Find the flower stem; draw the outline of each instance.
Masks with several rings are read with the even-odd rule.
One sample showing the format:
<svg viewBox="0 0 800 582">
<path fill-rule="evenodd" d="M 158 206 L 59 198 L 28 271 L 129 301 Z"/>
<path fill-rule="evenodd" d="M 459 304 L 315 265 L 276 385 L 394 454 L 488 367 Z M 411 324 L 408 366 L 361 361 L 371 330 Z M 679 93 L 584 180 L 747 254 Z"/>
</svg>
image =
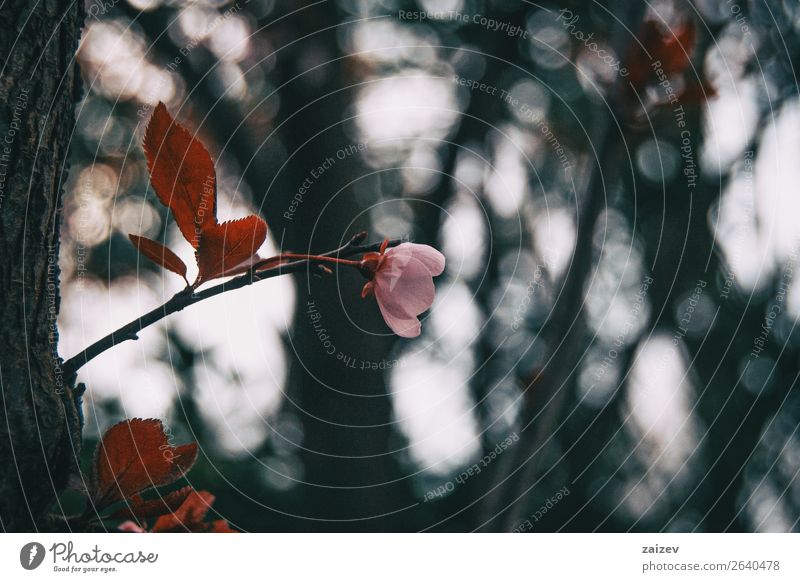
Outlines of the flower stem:
<svg viewBox="0 0 800 582">
<path fill-rule="evenodd" d="M 317 262 L 326 262 L 351 266 L 358 267 L 361 265 L 360 261 L 344 259 L 321 255 L 312 255 L 289 253 L 283 253 L 274 259 L 282 259 L 284 258 L 310 261 Z"/>
</svg>

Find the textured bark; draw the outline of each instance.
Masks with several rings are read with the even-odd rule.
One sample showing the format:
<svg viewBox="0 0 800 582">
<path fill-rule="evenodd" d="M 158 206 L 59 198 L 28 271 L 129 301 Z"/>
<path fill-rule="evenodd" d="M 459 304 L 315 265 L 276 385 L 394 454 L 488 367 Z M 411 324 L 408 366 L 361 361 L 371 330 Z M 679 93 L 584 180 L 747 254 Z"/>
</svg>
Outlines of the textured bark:
<svg viewBox="0 0 800 582">
<path fill-rule="evenodd" d="M 62 187 L 66 174 L 69 142 L 74 125 L 74 107 L 80 80 L 74 57 L 82 26 L 83 2 L 48 0 L 33 3 L 28 0 L 12 0 L 0 6 L 0 54 L 4 58 L 0 89 L 0 292 L 3 298 L 0 307 L 0 381 L 3 409 L 0 418 L 0 526 L 6 531 L 50 530 L 59 527 L 49 514 L 60 492 L 66 484 L 80 447 L 80 425 L 71 379 L 63 375 L 57 349 L 56 319 L 59 307 L 58 243 Z"/>
</svg>

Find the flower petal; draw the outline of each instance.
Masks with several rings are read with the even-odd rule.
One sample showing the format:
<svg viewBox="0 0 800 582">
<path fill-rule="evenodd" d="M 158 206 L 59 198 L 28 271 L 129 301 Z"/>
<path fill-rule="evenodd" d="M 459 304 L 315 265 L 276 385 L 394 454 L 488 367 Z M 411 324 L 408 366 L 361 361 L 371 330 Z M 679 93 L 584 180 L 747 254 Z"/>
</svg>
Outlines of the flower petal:
<svg viewBox="0 0 800 582">
<path fill-rule="evenodd" d="M 419 336 L 421 332 L 421 324 L 417 318 L 403 311 L 391 295 L 382 297 L 376 286 L 376 299 L 382 315 L 386 323 L 391 330 L 400 337 L 411 338 Z"/>
<path fill-rule="evenodd" d="M 411 243 L 404 243 L 386 251 L 386 255 L 408 255 L 421 262 L 428 270 L 432 277 L 443 274 L 445 261 L 444 255 L 431 246 Z"/>
<path fill-rule="evenodd" d="M 422 327 L 416 316 L 429 309 L 434 302 L 435 288 L 432 277 L 442 273 L 446 261 L 443 255 L 429 246 L 410 243 L 404 243 L 386 251 L 382 261 L 374 275 L 374 292 L 384 319 L 389 327 L 399 336 L 409 338 L 419 336 Z"/>
<path fill-rule="evenodd" d="M 375 274 L 375 293 L 386 303 L 396 304 L 399 308 L 391 310 L 396 313 L 400 312 L 415 316 L 429 309 L 433 303 L 435 295 L 435 287 L 430 273 L 425 265 L 413 256 L 402 268 L 393 261 L 394 257 L 387 257 L 382 268 Z"/>
</svg>

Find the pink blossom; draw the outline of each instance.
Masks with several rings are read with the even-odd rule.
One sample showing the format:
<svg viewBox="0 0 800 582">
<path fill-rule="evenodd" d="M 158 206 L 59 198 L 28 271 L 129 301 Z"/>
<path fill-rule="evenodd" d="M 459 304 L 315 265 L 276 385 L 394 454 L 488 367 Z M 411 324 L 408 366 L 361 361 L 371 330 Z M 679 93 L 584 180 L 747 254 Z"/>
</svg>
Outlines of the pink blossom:
<svg viewBox="0 0 800 582">
<path fill-rule="evenodd" d="M 417 316 L 430 308 L 434 301 L 435 289 L 432 277 L 442 274 L 445 264 L 445 257 L 438 251 L 430 246 L 411 243 L 404 243 L 387 250 L 384 245 L 379 253 L 368 253 L 362 261 L 365 269 L 372 273 L 372 280 L 365 285 L 362 297 L 374 291 L 381 313 L 386 323 L 397 335 L 407 338 L 420 336 L 421 326 Z"/>
</svg>

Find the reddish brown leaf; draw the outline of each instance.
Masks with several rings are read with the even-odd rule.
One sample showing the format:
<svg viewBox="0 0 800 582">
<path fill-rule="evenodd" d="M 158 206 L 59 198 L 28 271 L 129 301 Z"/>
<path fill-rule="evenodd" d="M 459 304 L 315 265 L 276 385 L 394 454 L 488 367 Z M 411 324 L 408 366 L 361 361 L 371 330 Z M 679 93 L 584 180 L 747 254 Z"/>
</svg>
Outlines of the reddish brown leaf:
<svg viewBox="0 0 800 582">
<path fill-rule="evenodd" d="M 115 502 L 132 497 L 148 489 L 173 483 L 187 472 L 196 460 L 198 452 L 197 444 L 193 443 L 176 447 L 171 446 L 161 421 L 154 419 L 132 419 L 116 424 L 107 431 L 98 446 L 93 467 L 92 485 L 92 498 L 96 508 L 101 509 Z"/>
<path fill-rule="evenodd" d="M 666 74 L 676 74 L 684 72 L 689 65 L 694 48 L 696 33 L 696 29 L 693 21 L 687 18 L 679 27 L 675 27 L 673 30 L 659 31 L 661 35 L 659 39 L 654 41 L 654 46 L 648 48 L 654 58 L 661 61 Z"/>
<path fill-rule="evenodd" d="M 176 511 L 158 518 L 151 531 L 164 533 L 169 532 L 177 533 L 182 532 L 201 532 L 232 533 L 236 531 L 231 529 L 225 520 L 217 520 L 210 522 L 203 522 L 215 498 L 212 494 L 205 491 L 192 491 L 187 497 L 183 503 Z"/>
<path fill-rule="evenodd" d="M 154 262 L 186 279 L 187 266 L 174 252 L 160 243 L 145 237 L 129 234 L 129 238 L 139 252 Z"/>
<path fill-rule="evenodd" d="M 163 103 L 159 103 L 152 115 L 145 132 L 144 147 L 152 185 L 161 203 L 170 208 L 181 232 L 194 248 L 199 248 L 201 229 L 216 223 L 216 176 L 213 162 L 208 152 L 200 141 L 171 117 Z"/>
<path fill-rule="evenodd" d="M 243 263 L 251 258 L 266 239 L 267 225 L 259 216 L 251 215 L 241 219 L 210 226 L 203 231 L 199 248 L 196 254 L 199 270 L 198 279 L 195 284 L 232 273 Z"/>
<path fill-rule="evenodd" d="M 696 34 L 696 29 L 692 20 L 687 18 L 681 25 L 670 30 L 653 20 L 649 20 L 645 23 L 641 32 L 638 36 L 640 42 L 635 44 L 629 68 L 630 72 L 630 81 L 635 89 L 640 90 L 655 79 L 655 63 L 667 75 L 683 73 L 688 66 L 693 52 Z"/>
<path fill-rule="evenodd" d="M 183 503 L 193 490 L 192 486 L 187 486 L 150 500 L 145 500 L 140 496 L 134 496 L 128 500 L 126 506 L 117 510 L 109 516 L 112 519 L 134 519 L 141 520 L 152 517 L 156 517 L 176 511 Z"/>
</svg>

